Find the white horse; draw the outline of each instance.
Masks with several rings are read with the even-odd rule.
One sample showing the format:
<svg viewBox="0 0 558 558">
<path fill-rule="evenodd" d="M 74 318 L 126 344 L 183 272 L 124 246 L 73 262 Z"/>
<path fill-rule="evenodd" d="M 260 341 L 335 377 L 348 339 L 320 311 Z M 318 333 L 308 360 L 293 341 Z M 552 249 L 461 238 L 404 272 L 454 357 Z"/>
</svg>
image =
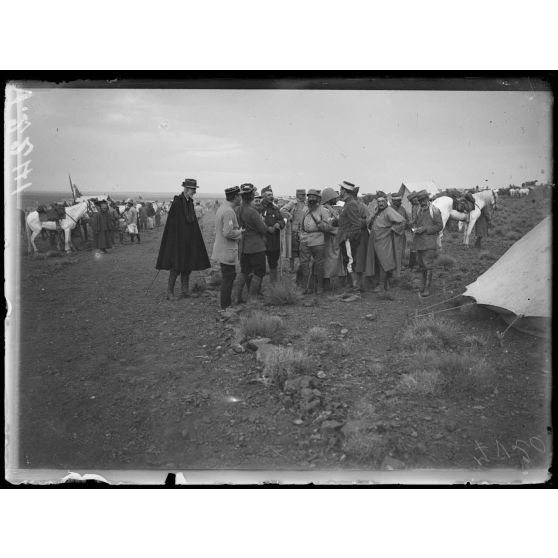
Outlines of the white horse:
<svg viewBox="0 0 558 558">
<path fill-rule="evenodd" d="M 518 194 L 520 198 L 522 197 L 526 197 L 528 196 L 530 192 L 529 188 L 521 188 L 518 190 Z"/>
<path fill-rule="evenodd" d="M 443 223 L 443 227 L 438 236 L 437 243 L 439 248 L 441 248 L 441 243 L 443 235 L 448 219 L 451 218 L 458 221 L 466 221 L 468 214 L 459 212 L 453 209 L 454 199 L 448 196 L 440 196 L 431 203 L 440 210 Z"/>
<path fill-rule="evenodd" d="M 472 193 L 475 200 L 475 207 L 468 215 L 468 224 L 464 232 L 464 237 L 463 244 L 468 247 L 470 236 L 474 228 L 476 222 L 480 215 L 483 208 L 490 205 L 495 210 L 497 205 L 498 195 L 495 190 L 483 190 L 483 191 Z"/>
<path fill-rule="evenodd" d="M 60 226 L 65 235 L 65 250 L 68 254 L 71 250 L 70 240 L 71 230 L 74 229 L 77 223 L 86 213 L 89 207 L 89 201 L 85 200 L 74 205 L 64 208 L 66 217 L 60 220 Z M 28 240 L 30 245 L 29 250 L 33 249 L 34 253 L 38 252 L 35 242 L 35 239 L 42 229 L 51 230 L 57 230 L 56 221 L 40 221 L 38 211 L 32 211 L 27 215 L 26 219 Z"/>
</svg>

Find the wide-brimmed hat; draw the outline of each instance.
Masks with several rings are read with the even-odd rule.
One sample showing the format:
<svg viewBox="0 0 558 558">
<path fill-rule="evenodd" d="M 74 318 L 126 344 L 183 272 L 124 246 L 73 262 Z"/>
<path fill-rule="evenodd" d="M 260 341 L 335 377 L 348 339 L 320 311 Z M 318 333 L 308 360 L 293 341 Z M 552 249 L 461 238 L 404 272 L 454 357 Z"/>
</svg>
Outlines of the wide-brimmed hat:
<svg viewBox="0 0 558 558">
<path fill-rule="evenodd" d="M 411 201 L 416 198 L 418 192 L 414 191 L 410 193 L 409 193 L 407 197 L 408 200 Z"/>
<path fill-rule="evenodd" d="M 196 179 L 195 179 L 188 178 L 183 181 L 182 186 L 185 187 L 197 189 L 198 187 Z"/>
<path fill-rule="evenodd" d="M 307 193 L 307 196 L 312 196 L 321 197 L 321 194 L 319 190 L 315 189 L 309 189 Z"/>
<path fill-rule="evenodd" d="M 392 194 L 391 196 L 391 200 L 394 201 L 402 201 L 402 196 L 401 196 L 398 194 Z"/>
<path fill-rule="evenodd" d="M 338 197 L 338 193 L 331 188 L 327 187 L 322 190 L 321 195 L 322 203 L 326 203 Z"/>
<path fill-rule="evenodd" d="M 425 190 L 421 190 L 416 194 L 416 198 L 420 201 L 422 199 L 430 199 L 430 197 L 429 193 Z"/>
<path fill-rule="evenodd" d="M 354 184 L 347 181 L 343 181 L 340 185 L 339 183 L 340 188 L 342 188 L 350 192 L 354 192 L 354 193 L 358 192 L 359 188 Z"/>
<path fill-rule="evenodd" d="M 267 185 L 269 186 L 264 187 L 261 192 L 262 195 L 267 192 L 272 192 L 272 188 L 271 185 Z"/>
</svg>

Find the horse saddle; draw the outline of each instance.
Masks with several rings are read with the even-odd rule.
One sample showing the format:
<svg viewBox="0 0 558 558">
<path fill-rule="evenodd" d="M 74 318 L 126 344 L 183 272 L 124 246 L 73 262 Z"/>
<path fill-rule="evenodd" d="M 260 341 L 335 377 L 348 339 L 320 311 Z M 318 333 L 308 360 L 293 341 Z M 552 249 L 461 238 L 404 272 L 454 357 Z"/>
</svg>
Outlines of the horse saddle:
<svg viewBox="0 0 558 558">
<path fill-rule="evenodd" d="M 460 198 L 454 199 L 453 205 L 453 209 L 457 210 L 457 211 L 465 213 L 469 213 L 474 210 L 475 206 L 475 202 L 470 200 L 466 197 L 462 197 Z"/>
<path fill-rule="evenodd" d="M 51 209 L 47 209 L 43 206 L 38 208 L 38 213 L 40 222 L 53 221 L 58 221 L 65 218 L 65 208 L 61 206 L 57 206 Z"/>
</svg>

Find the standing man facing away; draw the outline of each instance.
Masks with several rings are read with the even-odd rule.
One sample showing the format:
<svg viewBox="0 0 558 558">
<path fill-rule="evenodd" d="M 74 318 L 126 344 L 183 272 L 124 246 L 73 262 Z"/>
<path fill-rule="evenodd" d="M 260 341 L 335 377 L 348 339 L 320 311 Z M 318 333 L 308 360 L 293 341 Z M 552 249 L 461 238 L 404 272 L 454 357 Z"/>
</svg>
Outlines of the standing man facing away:
<svg viewBox="0 0 558 558">
<path fill-rule="evenodd" d="M 287 233 L 286 238 L 287 242 L 290 233 L 291 250 L 290 265 L 290 272 L 295 273 L 295 259 L 299 257 L 300 241 L 300 227 L 305 209 L 306 205 L 306 190 L 302 189 L 296 189 L 296 199 L 288 202 L 281 208 L 280 212 L 284 219 L 287 219 Z"/>
<path fill-rule="evenodd" d="M 140 244 L 140 237 L 138 227 L 138 213 L 136 208 L 133 203 L 133 200 L 129 199 L 126 202 L 126 208 L 124 213 L 125 215 L 127 227 L 127 231 L 130 235 L 131 243 L 135 242 L 134 241 L 134 237 L 137 236 L 138 242 Z"/>
<path fill-rule="evenodd" d="M 439 209 L 430 203 L 430 199 L 427 192 L 424 190 L 416 194 L 420 207 L 414 224 L 415 242 L 419 267 L 422 273 L 423 280 L 422 289 L 419 296 L 426 297 L 430 296 L 430 292 L 434 265 L 438 252 L 438 243 L 437 245 L 438 233 L 443 229 L 443 223 L 441 213 Z"/>
<path fill-rule="evenodd" d="M 197 220 L 201 231 L 203 232 L 203 221 L 204 211 L 199 201 L 194 203 L 195 204 L 194 208 Z"/>
<path fill-rule="evenodd" d="M 191 271 L 209 269 L 210 264 L 207 252 L 195 212 L 193 198 L 198 187 L 196 179 L 185 179 L 182 184 L 184 190 L 182 194 L 175 196 L 171 205 L 166 223 L 156 264 L 156 269 L 164 269 L 170 271 L 168 280 L 167 299 L 174 300 L 174 288 L 177 277 L 181 275 L 181 298 L 186 298 L 190 296 L 189 287 L 189 280 Z"/>
<path fill-rule="evenodd" d="M 219 207 L 216 214 L 215 231 L 215 240 L 212 255 L 212 259 L 219 262 L 222 276 L 220 295 L 220 304 L 222 311 L 231 306 L 231 296 L 233 285 L 236 275 L 236 264 L 238 257 L 238 245 L 242 235 L 243 230 L 239 227 L 235 209 L 240 203 L 240 186 L 235 186 L 225 190 L 226 201 Z"/>
<path fill-rule="evenodd" d="M 274 196 L 270 185 L 262 189 L 262 199 L 260 209 L 265 225 L 274 229 L 273 233 L 267 233 L 266 244 L 266 254 L 267 262 L 270 272 L 270 281 L 273 283 L 277 281 L 277 270 L 279 258 L 281 257 L 280 250 L 280 231 L 285 227 L 285 222 L 277 206 L 273 202 Z"/>
<path fill-rule="evenodd" d="M 367 212 L 363 204 L 359 203 L 357 197 L 359 188 L 350 182 L 344 181 L 340 185 L 340 197 L 345 202 L 339 218 L 338 241 L 341 247 L 343 262 L 348 274 L 351 278 L 352 282 L 352 289 L 359 292 L 362 288 L 362 274 L 355 271 L 357 263 L 356 256 L 359 246 L 362 234 L 369 234 L 366 228 Z"/>
<path fill-rule="evenodd" d="M 262 280 L 266 272 L 266 234 L 271 233 L 276 229 L 266 226 L 260 214 L 252 205 L 254 198 L 254 185 L 245 182 L 240 188 L 242 203 L 238 209 L 238 221 L 240 226 L 244 231 L 239 251 L 241 272 L 238 279 L 237 303 L 242 303 L 242 291 L 245 284 L 249 283 L 249 294 L 248 299 L 251 303 L 259 293 Z"/>
</svg>

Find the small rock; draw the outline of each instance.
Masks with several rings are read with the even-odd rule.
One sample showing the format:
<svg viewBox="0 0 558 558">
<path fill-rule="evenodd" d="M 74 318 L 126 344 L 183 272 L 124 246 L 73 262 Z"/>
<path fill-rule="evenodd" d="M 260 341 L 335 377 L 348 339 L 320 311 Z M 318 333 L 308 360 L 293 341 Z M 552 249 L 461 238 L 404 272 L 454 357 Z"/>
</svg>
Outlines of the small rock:
<svg viewBox="0 0 558 558">
<path fill-rule="evenodd" d="M 320 370 L 317 373 L 317 377 L 321 379 L 324 379 L 326 377 L 326 373 L 324 371 Z"/>
<path fill-rule="evenodd" d="M 333 327 L 342 327 L 342 324 L 340 322 L 332 321 L 328 323 L 330 324 L 329 325 Z"/>
<path fill-rule="evenodd" d="M 236 353 L 238 354 L 246 352 L 245 351 L 245 349 L 242 345 L 238 344 L 237 344 L 232 346 L 232 350 Z"/>
<path fill-rule="evenodd" d="M 302 305 L 304 307 L 310 307 L 314 306 L 314 303 L 311 301 L 304 301 Z"/>
<path fill-rule="evenodd" d="M 253 351 L 257 351 L 262 345 L 265 345 L 271 343 L 271 339 L 269 338 L 262 337 L 258 338 L 254 338 L 249 340 L 246 344 L 247 348 Z"/>
<path fill-rule="evenodd" d="M 418 438 L 418 433 L 414 430 L 411 431 L 411 436 L 416 438 L 417 436 Z"/>
<path fill-rule="evenodd" d="M 405 463 L 399 460 L 389 456 L 388 456 L 383 459 L 381 466 L 381 469 L 386 470 L 400 470 L 405 469 Z"/>
<path fill-rule="evenodd" d="M 343 302 L 353 302 L 357 301 L 361 299 L 361 297 L 357 295 L 352 295 L 347 298 L 342 299 Z"/>
<path fill-rule="evenodd" d="M 388 390 L 385 392 L 385 396 L 387 397 L 391 397 L 395 396 L 396 392 L 395 390 Z"/>
<path fill-rule="evenodd" d="M 340 333 L 343 335 L 347 335 L 349 331 L 347 328 L 342 328 L 344 329 L 341 329 Z"/>
<path fill-rule="evenodd" d="M 293 424 L 298 425 L 304 424 L 303 423 L 304 421 L 302 419 L 298 418 L 294 420 L 293 419 Z"/>
<path fill-rule="evenodd" d="M 342 427 L 343 427 L 344 423 L 338 421 L 332 420 L 327 420 L 323 422 L 322 421 L 321 427 L 320 427 L 322 431 L 333 431 Z"/>
<path fill-rule="evenodd" d="M 181 432 L 182 439 L 183 438 L 187 438 L 189 436 L 190 432 L 189 428 L 184 428 Z"/>
<path fill-rule="evenodd" d="M 366 314 L 364 318 L 369 321 L 375 321 L 377 317 L 373 314 Z"/>
<path fill-rule="evenodd" d="M 446 424 L 446 429 L 450 432 L 452 432 L 456 430 L 457 428 L 457 423 L 451 421 Z"/>
</svg>

